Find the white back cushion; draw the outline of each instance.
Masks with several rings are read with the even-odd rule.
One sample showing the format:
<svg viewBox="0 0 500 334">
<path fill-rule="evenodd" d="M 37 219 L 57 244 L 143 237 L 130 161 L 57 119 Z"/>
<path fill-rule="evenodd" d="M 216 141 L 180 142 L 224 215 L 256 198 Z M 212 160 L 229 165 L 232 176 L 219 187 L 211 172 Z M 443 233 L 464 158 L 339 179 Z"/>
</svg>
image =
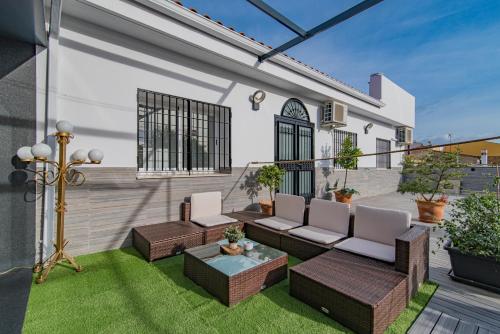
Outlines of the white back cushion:
<svg viewBox="0 0 500 334">
<path fill-rule="evenodd" d="M 383 243 L 388 245 L 395 246 L 395 239 L 410 229 L 411 214 L 405 211 L 393 210 L 358 205 L 356 208 L 354 224 L 354 237 L 377 242 Z"/>
<path fill-rule="evenodd" d="M 221 192 L 206 192 L 204 193 L 197 193 L 191 195 L 191 220 L 202 217 L 206 217 L 215 216 L 221 215 L 222 211 L 221 198 Z"/>
<path fill-rule="evenodd" d="M 309 211 L 309 225 L 339 233 L 347 236 L 349 228 L 350 205 L 348 204 L 313 198 L 311 201 Z"/>
<path fill-rule="evenodd" d="M 275 216 L 284 218 L 298 223 L 302 225 L 304 216 L 305 206 L 305 201 L 304 197 L 286 194 L 277 193 L 275 200 Z"/>
</svg>

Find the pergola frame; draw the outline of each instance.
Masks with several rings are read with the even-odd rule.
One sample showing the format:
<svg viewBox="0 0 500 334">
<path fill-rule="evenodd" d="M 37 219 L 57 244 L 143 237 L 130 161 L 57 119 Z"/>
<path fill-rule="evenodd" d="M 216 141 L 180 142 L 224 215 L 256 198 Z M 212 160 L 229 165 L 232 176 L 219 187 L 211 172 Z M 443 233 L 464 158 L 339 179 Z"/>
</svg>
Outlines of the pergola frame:
<svg viewBox="0 0 500 334">
<path fill-rule="evenodd" d="M 324 31 L 366 10 L 383 1 L 384 0 L 365 0 L 337 15 L 326 21 L 307 31 L 306 31 L 289 19 L 261 0 L 246 0 L 256 7 L 298 35 L 298 36 L 270 51 L 258 57 L 260 62 L 261 62 L 298 44 L 314 36 L 319 33 Z"/>
</svg>

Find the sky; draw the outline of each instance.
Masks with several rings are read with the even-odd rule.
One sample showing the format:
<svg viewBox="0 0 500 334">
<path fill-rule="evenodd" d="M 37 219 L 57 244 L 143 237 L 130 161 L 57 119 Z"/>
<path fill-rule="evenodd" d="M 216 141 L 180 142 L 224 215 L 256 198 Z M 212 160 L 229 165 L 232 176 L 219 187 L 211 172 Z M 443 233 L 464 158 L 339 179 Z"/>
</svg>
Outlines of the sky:
<svg viewBox="0 0 500 334">
<path fill-rule="evenodd" d="M 500 0 L 386 0 L 372 8 L 288 50 L 288 54 L 333 76 L 338 79 L 366 92 L 370 74 L 381 72 L 416 97 L 416 119 L 415 140 L 436 143 L 448 142 L 450 133 L 453 141 L 480 138 L 500 135 Z M 276 47 L 294 37 L 294 33 L 272 19 L 244 0 L 182 0 L 184 6 L 196 8 L 199 13 L 207 15 L 272 46 Z M 309 29 L 356 4 L 359 0 L 264 0 L 270 5 L 305 29 Z"/>
</svg>

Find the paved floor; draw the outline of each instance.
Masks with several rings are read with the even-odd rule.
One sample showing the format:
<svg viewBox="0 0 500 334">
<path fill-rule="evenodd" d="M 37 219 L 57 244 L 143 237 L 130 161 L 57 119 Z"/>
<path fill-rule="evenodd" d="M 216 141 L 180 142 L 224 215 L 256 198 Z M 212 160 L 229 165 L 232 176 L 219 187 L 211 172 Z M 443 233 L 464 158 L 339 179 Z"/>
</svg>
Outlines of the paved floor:
<svg viewBox="0 0 500 334">
<path fill-rule="evenodd" d="M 436 243 L 437 239 L 443 232 L 431 230 L 431 248 L 437 254 L 430 253 L 430 279 L 440 285 L 438 289 L 426 308 L 408 332 L 413 334 L 440 333 L 466 333 L 477 334 L 500 333 L 500 295 L 481 289 L 453 281 L 447 275 L 450 268 L 449 258 L 447 252 L 437 248 Z M 354 207 L 358 204 L 390 208 L 396 208 L 412 212 L 412 217 L 419 218 L 415 203 L 410 196 L 405 196 L 395 193 L 385 195 L 363 198 L 355 201 Z M 415 223 L 430 226 L 414 220 Z"/>
<path fill-rule="evenodd" d="M 17 269 L 0 276 L 0 333 L 5 333 L 14 334 L 21 333 L 29 295 L 32 279 L 32 269 Z"/>
</svg>

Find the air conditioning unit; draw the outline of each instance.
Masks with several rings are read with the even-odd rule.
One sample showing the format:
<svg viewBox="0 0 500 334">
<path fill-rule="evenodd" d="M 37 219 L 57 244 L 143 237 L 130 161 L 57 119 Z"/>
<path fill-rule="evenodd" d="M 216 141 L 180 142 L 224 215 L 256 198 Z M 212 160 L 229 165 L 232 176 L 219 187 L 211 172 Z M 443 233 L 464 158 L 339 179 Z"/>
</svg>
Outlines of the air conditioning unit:
<svg viewBox="0 0 500 334">
<path fill-rule="evenodd" d="M 324 103 L 321 115 L 321 119 L 320 123 L 322 126 L 335 127 L 341 127 L 347 125 L 347 119 L 348 105 L 335 101 L 331 100 Z"/>
<path fill-rule="evenodd" d="M 399 127 L 397 128 L 396 129 L 396 135 L 397 143 L 401 145 L 408 145 L 413 143 L 413 128 L 407 127 Z"/>
</svg>

